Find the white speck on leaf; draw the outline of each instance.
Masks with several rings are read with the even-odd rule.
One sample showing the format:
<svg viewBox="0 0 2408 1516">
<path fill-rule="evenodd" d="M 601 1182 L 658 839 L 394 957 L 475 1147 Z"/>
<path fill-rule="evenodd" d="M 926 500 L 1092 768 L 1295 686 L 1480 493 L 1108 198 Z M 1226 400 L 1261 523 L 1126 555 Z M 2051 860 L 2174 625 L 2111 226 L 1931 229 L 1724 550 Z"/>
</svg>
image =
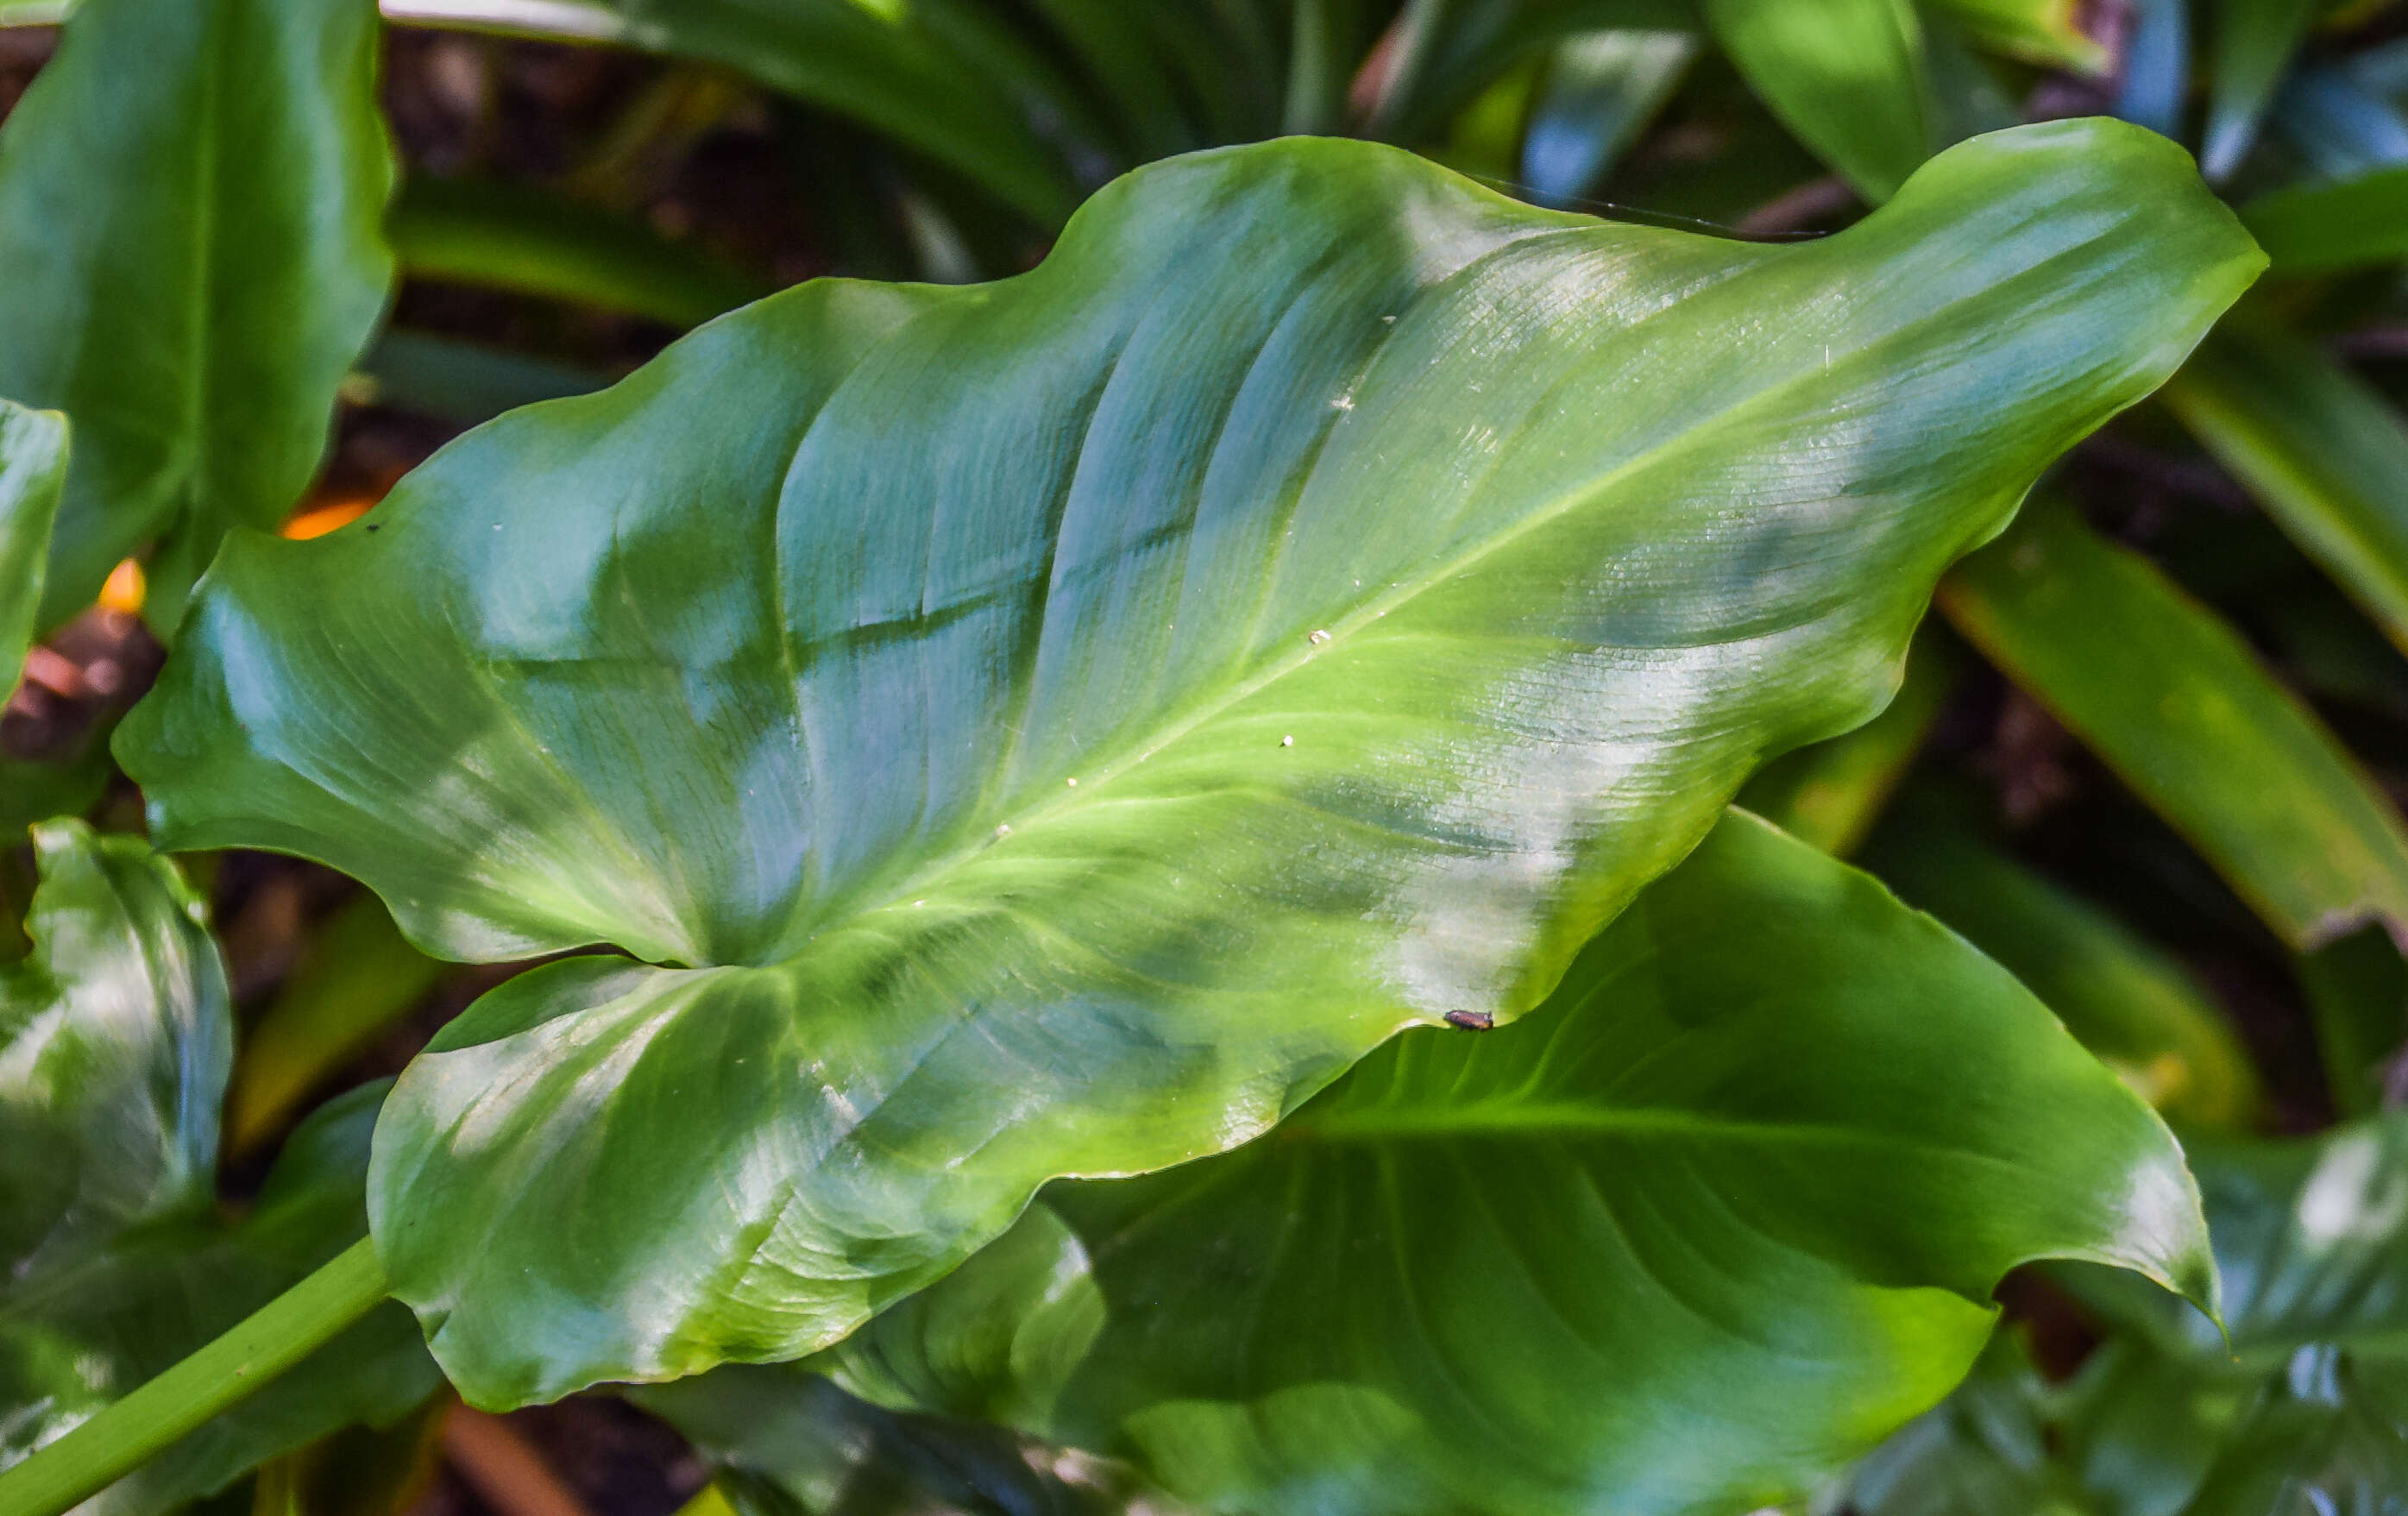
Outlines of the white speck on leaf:
<svg viewBox="0 0 2408 1516">
<path fill-rule="evenodd" d="M 1331 639 L 1331 634 L 1324 629 L 1316 629 L 1310 634 L 1309 640 L 1313 646 L 1320 646 L 1328 643 Z"/>
<path fill-rule="evenodd" d="M 1283 748 L 1293 748 L 1295 741 L 1293 735 L 1285 735 L 1282 737 L 1280 745 Z"/>
</svg>

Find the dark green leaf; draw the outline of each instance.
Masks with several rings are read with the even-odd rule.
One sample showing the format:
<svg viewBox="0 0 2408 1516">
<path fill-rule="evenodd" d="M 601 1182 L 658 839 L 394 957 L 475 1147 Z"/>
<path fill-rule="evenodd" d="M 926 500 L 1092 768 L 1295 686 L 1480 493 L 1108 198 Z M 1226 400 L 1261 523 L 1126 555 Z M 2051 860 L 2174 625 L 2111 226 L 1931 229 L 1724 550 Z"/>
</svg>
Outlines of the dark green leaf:
<svg viewBox="0 0 2408 1516">
<path fill-rule="evenodd" d="M 2129 29 L 2121 60 L 2121 79 L 2114 109 L 2117 115 L 2173 138 L 2182 136 L 2190 83 L 2191 57 L 2190 0 L 2135 0 L 2125 25 Z"/>
<path fill-rule="evenodd" d="M 1133 1473 L 1111 1460 L 1047 1446 L 999 1427 L 965 1420 L 890 1410 L 849 1394 L 825 1379 L 787 1366 L 730 1366 L 706 1376 L 638 1390 L 630 1397 L 670 1423 L 713 1463 L 718 1487 L 743 1516 L 1178 1516 L 1187 1509 L 1145 1486 Z"/>
<path fill-rule="evenodd" d="M 2393 1064 L 2408 1045 L 2408 965 L 2386 931 L 2372 926 L 2300 957 L 2298 972 L 2315 1017 L 2329 1092 L 2336 1108 L 2345 1116 L 2364 1115 L 2375 1108 Z"/>
<path fill-rule="evenodd" d="M 2222 1277 L 2229 1343 L 2205 1318 L 2122 1275 L 2084 1268 L 2062 1277 L 2124 1329 L 2099 1348 L 2071 1384 L 2052 1390 L 2000 1353 L 1941 1411 L 1896 1438 L 1855 1475 L 1852 1495 L 1868 1516 L 2396 1516 L 2408 1470 L 2408 1117 L 2398 1113 L 2308 1141 L 2198 1140 L 2192 1151 Z"/>
<path fill-rule="evenodd" d="M 217 1106 L 227 1066 L 231 1023 L 222 969 L 195 899 L 169 865 L 129 838 L 97 838 L 78 822 L 56 822 L 36 830 L 44 880 L 28 920 L 36 952 L 0 979 L 0 1253 L 7 1276 L 0 1294 L 0 1466 L 50 1443 L 242 1318 L 356 1238 L 365 1225 L 362 1186 L 380 1086 L 359 1091 L 323 1108 L 291 1139 L 248 1219 L 230 1226 L 216 1215 Z M 351 1423 L 400 1416 L 437 1383 L 408 1313 L 388 1304 L 261 1393 L 207 1424 L 82 1508 L 85 1516 L 151 1516 L 213 1492 L 244 1470 Z"/>
<path fill-rule="evenodd" d="M 1269 1135 L 1239 1151 L 1141 1180 L 1057 1185 L 1004 1241 L 818 1362 L 851 1390 L 887 1404 L 1011 1420 L 1026 1430 L 1132 1459 L 1177 1495 L 1227 1510 L 1670 1512 L 1742 1510 L 1799 1497 L 1873 1439 L 1928 1407 L 1971 1366 L 1991 1326 L 1990 1287 L 2014 1264 L 2048 1253 L 2117 1261 L 2206 1296 L 2203 1224 L 2173 1139 L 2006 974 L 1867 879 L 1745 815 L 1734 815 L 1589 947 L 1544 1010 L 1507 1032 L 1412 1032 Z"/>
<path fill-rule="evenodd" d="M 373 1199 L 380 1252 L 463 1393 L 487 1406 L 802 1352 L 834 1338 L 1000 1232 L 1045 1178 L 1161 1167 L 1257 1134 L 1400 1026 L 1462 1014 L 1507 1020 L 1542 1000 L 1582 942 L 1700 836 L 1759 758 L 1856 725 L 1878 709 L 1936 573 L 1998 527 L 2050 458 L 2158 380 L 2258 266 L 2255 250 L 2171 145 L 2108 122 L 2028 127 L 1952 150 L 1879 216 L 1825 242 L 1763 247 L 1530 210 L 1385 148 L 1301 138 L 1160 164 L 1097 195 L 1035 274 L 969 290 L 812 284 L 710 324 L 612 392 L 516 412 L 445 451 L 365 522 L 305 544 L 240 538 L 121 747 L 171 846 L 263 845 L 314 856 L 367 880 L 437 956 L 506 957 L 605 940 L 665 966 L 582 957 L 522 975 L 454 1022 L 404 1078 L 380 1129 Z"/>
<path fill-rule="evenodd" d="M 2303 339 L 2263 321 L 2235 321 L 2220 328 L 2166 389 L 2166 402 L 2201 443 L 2247 485 L 2295 542 L 2325 567 L 2402 648 L 2408 648 L 2408 431 L 2393 405 Z"/>
<path fill-rule="evenodd" d="M 1935 915 L 2011 970 L 2059 1016 L 2071 1033 L 2144 1098 L 2179 1123 L 2207 1129 L 2247 1129 L 2258 1110 L 2258 1080 L 2245 1051 L 2222 1014 L 2178 961 L 2143 940 L 2100 908 L 2048 881 L 1985 843 L 1955 795 L 1925 790 L 1907 796 L 1876 835 L 1864 862 L 1908 902 Z"/>
<path fill-rule="evenodd" d="M 2342 180 L 2303 183 L 2259 196 L 2243 207 L 2243 220 L 2272 260 L 2275 270 L 2285 274 L 2311 274 L 2408 258 L 2408 164 Z"/>
<path fill-rule="evenodd" d="M 1550 61 L 1545 86 L 1535 105 L 1522 146 L 1522 176 L 1536 200 L 1564 206 L 1585 194 L 1649 123 L 1680 84 L 1698 49 L 1698 39 L 1687 32 L 1624 29 L 1574 36 L 1557 47 Z"/>
<path fill-rule="evenodd" d="M 1061 151 L 1036 130 L 1023 92 L 1033 89 L 1058 107 L 1061 101 L 1033 52 L 1000 29 L 979 26 L 976 50 L 966 51 L 942 24 L 948 17 L 977 26 L 976 7 L 944 0 L 891 8 L 844 0 L 613 0 L 625 40 L 639 46 L 731 66 L 781 92 L 862 122 L 960 173 L 1043 226 L 1058 225 L 1076 203 L 1078 193 Z"/>
<path fill-rule="evenodd" d="M 2255 142 L 2261 119 L 2321 7 L 2320 0 L 2215 0 L 2214 12 L 2212 95 L 2200 157 L 2202 172 L 2219 183 L 2232 174 Z"/>
<path fill-rule="evenodd" d="M 52 529 L 67 467 L 68 441 L 66 421 L 59 413 L 32 410 L 0 399 L 0 684 L 12 690 L 37 629 L 37 617 Z"/>
<path fill-rule="evenodd" d="M 667 240 L 625 217 L 543 196 L 522 186 L 418 179 L 408 181 L 393 208 L 389 232 L 402 266 L 414 277 L 483 285 L 602 307 L 681 326 L 695 325 L 767 293 L 767 285 L 706 252 Z"/>
<path fill-rule="evenodd" d="M 1919 26 L 1905 0 L 1700 0 L 1717 40 L 1777 116 L 1868 200 L 1877 204 L 1892 195 L 1928 153 L 1932 135 Z"/>
<path fill-rule="evenodd" d="M 2097 536 L 2069 508 L 2033 508 L 2006 538 L 1966 563 L 1942 586 L 1939 601 L 1957 629 L 2065 723 L 2197 848 L 2276 933 L 2296 949 L 2315 948 L 2372 921 L 2408 931 L 2408 826 L 2322 722 L 2264 670 L 2240 636 L 2143 559 Z"/>
<path fill-rule="evenodd" d="M 324 451 L 337 390 L 382 311 L 393 266 L 379 228 L 392 172 L 374 87 L 379 27 L 372 0 L 87 0 L 69 23 L 60 47 L 0 133 L 0 396 L 65 411 L 75 429 L 74 457 L 58 515 L 39 621 L 46 629 L 88 604 L 118 560 L 157 540 L 147 614 L 171 629 L 189 588 L 232 525 L 273 526 L 294 506 Z"/>
</svg>

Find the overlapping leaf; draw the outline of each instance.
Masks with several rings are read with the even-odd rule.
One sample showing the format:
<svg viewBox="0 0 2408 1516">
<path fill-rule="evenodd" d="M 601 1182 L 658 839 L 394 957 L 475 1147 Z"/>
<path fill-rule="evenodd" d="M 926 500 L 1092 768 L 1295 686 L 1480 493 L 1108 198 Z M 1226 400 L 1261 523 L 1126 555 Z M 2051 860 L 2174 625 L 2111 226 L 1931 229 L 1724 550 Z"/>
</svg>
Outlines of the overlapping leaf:
<svg viewBox="0 0 2408 1516">
<path fill-rule="evenodd" d="M 2103 540 L 2059 502 L 2029 511 L 2008 537 L 1966 563 L 1942 587 L 1939 603 L 1964 635 L 2086 742 L 2212 863 L 2275 933 L 2296 949 L 2313 949 L 2372 922 L 2408 932 L 2408 823 L 2323 722 L 2268 674 L 2238 633 L 2136 554 Z"/>
<path fill-rule="evenodd" d="M 1144 1180 L 1056 1185 L 1004 1240 L 812 1366 L 896 1409 L 991 1419 L 1135 1462 L 1177 1495 L 1218 1510 L 1707 1512 L 1793 1499 L 1956 1381 L 1988 1334 L 1988 1289 L 2010 1265 L 2043 1253 L 2117 1261 L 2206 1295 L 2203 1223 L 2172 1137 L 2007 975 L 1867 878 L 1736 813 L 1584 952 L 1549 1005 L 1508 1032 L 1408 1034 L 1267 1137 L 1233 1153 Z M 798 1421 L 821 1392 L 802 1368 L 711 1376 L 647 1399 L 684 1425 L 745 1394 Z"/>
<path fill-rule="evenodd" d="M 2025 867 L 1985 840 L 1958 795 L 1925 788 L 1907 794 L 1871 839 L 1865 864 L 1916 908 L 1928 910 L 2018 976 L 2092 1052 L 2176 1123 L 2212 1130 L 2246 1130 L 2259 1108 L 2258 1080 L 2238 1036 L 2181 963 L 2142 939 L 2102 909 Z"/>
<path fill-rule="evenodd" d="M 326 1108 L 292 1138 L 251 1215 L 236 1226 L 221 1222 L 215 1207 L 218 1108 L 231 1054 L 232 1022 L 222 968 L 194 898 L 169 865 L 129 838 L 96 838 L 78 822 L 55 822 L 36 831 L 43 878 L 28 923 L 36 953 L 0 975 L 0 1465 L 12 1464 L 52 1441 L 235 1323 L 354 1239 L 364 1225 L 361 1187 L 380 1086 L 361 1091 Z M 351 1423 L 396 1417 L 433 1391 L 437 1379 L 407 1313 L 389 1304 L 252 1399 L 210 1422 L 81 1509 L 92 1516 L 150 1516 L 211 1493 L 253 1465 Z"/>
<path fill-rule="evenodd" d="M 228 526 L 271 526 L 292 508 L 324 451 L 337 386 L 382 311 L 393 266 L 378 228 L 392 174 L 375 89 L 378 22 L 373 0 L 89 0 L 72 18 L 58 49 L 0 133 L 0 396 L 65 412 L 75 427 L 74 457 L 58 513 L 39 620 L 46 629 L 89 603 L 115 562 L 161 538 L 149 613 L 168 627 Z"/>
<path fill-rule="evenodd" d="M 45 575 L 52 526 L 65 476 L 68 441 L 64 419 L 53 412 L 34 411 L 0 399 L 0 684 L 13 689 L 37 627 L 37 610 Z"/>
<path fill-rule="evenodd" d="M 2063 1389 L 2044 1388 L 2028 1366 L 2000 1355 L 1942 1409 L 1900 1436 L 1856 1475 L 1851 1498 L 1870 1516 L 1952 1513 L 2208 1516 L 2388 1516 L 2408 1482 L 2408 1118 L 2396 1113 L 2312 1140 L 2206 1142 L 2193 1151 L 2225 1290 L 2229 1345 L 2204 1318 L 2106 1274 L 2080 1276 L 2082 1291 L 2123 1326 Z"/>
<path fill-rule="evenodd" d="M 361 524 L 306 544 L 231 544 L 165 677 L 120 741 L 170 846 L 260 845 L 315 856 L 369 881 L 421 946 L 448 956 L 509 956 L 605 940 L 659 965 L 582 957 L 516 979 L 453 1023 L 402 1080 L 380 1125 L 371 1206 L 384 1263 L 464 1394 L 486 1405 L 798 1352 L 839 1336 L 997 1234 L 1047 1177 L 1144 1170 L 1225 1148 L 1264 1129 L 1403 1024 L 1522 1012 L 1638 887 L 1686 851 L 1760 758 L 1858 723 L 1881 706 L 1933 577 L 1998 528 L 2050 458 L 2163 378 L 2259 261 L 2173 147 L 2114 122 L 2026 128 L 1953 149 L 1877 217 L 1828 242 L 1766 248 L 1531 211 L 1387 149 L 1301 140 L 1201 155 L 1143 171 L 1096 197 L 1035 274 L 973 290 L 812 284 L 710 324 L 612 392 L 509 416 L 446 451 Z"/>
</svg>

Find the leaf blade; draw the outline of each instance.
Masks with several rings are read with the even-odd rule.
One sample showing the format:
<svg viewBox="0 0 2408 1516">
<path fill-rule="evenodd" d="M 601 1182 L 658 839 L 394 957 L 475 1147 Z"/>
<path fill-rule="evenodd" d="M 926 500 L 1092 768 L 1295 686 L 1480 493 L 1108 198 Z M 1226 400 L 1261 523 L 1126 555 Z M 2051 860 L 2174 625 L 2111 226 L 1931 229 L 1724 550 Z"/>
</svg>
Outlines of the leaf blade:
<svg viewBox="0 0 2408 1516">
<path fill-rule="evenodd" d="M 166 539 L 150 572 L 152 622 L 167 628 L 229 525 L 273 526 L 298 498 L 325 447 L 337 388 L 381 314 L 393 273 L 378 224 L 393 172 L 374 93 L 378 17 L 366 0 L 94 0 L 71 18 L 58 51 L 0 132 L 0 256 L 14 272 L 0 298 L 0 394 L 67 413 L 77 429 L 77 449 L 61 502 L 39 621 L 46 630 L 88 604 L 114 565 L 152 539 Z"/>
<path fill-rule="evenodd" d="M 373 1213 L 389 1271 L 470 1398 L 496 1406 L 600 1378 L 649 1379 L 823 1343 L 998 1232 L 1044 1177 L 1159 1167 L 1259 1132 L 1399 1025 L 1534 1005 L 1597 925 L 1700 835 L 1756 758 L 1870 715 L 1938 568 L 1999 525 L 2048 457 L 2154 383 L 2255 270 L 2256 253 L 2170 146 L 2099 122 L 1969 143 L 1857 234 L 1770 250 L 1519 208 L 1387 149 L 1303 141 L 1210 153 L 1150 169 L 1098 195 L 1037 274 L 971 291 L 813 285 L 710 325 L 616 391 L 506 417 L 423 469 L 367 522 L 305 544 L 233 541 L 179 657 L 121 738 L 164 837 L 288 848 L 361 875 L 438 956 L 510 956 L 606 939 L 668 968 L 554 965 L 479 1003 L 407 1075 L 380 1132 Z M 584 1123 L 593 1101 L 666 1112 L 708 1086 L 728 1126 L 662 1143 L 643 1121 Z M 2016 334 L 1970 365 L 1892 385 L 1887 359 L 1944 350 L 1978 322 Z M 752 553 L 677 547 L 689 499 L 738 502 Z M 1878 593 L 1834 594 L 1838 531 Z M 1925 450 L 1967 426 L 1984 437 L 1934 475 Z M 1659 362 L 1671 325 L 1711 357 L 1692 368 Z M 1760 343 L 1768 306 L 1803 313 Z M 1975 239 L 1969 207 L 2011 231 Z M 576 1211 L 588 1183 L 621 1200 Z"/>
</svg>

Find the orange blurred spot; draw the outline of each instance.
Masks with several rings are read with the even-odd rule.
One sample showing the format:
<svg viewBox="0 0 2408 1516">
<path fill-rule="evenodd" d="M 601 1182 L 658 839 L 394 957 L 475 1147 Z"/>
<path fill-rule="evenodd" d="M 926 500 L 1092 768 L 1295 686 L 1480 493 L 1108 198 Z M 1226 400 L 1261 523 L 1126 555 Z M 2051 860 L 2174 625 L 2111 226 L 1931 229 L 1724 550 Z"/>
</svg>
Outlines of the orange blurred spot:
<svg viewBox="0 0 2408 1516">
<path fill-rule="evenodd" d="M 299 510 L 280 527 L 280 536 L 293 540 L 306 540 L 323 536 L 359 518 L 377 503 L 373 497 L 361 496 L 337 499 Z"/>
<path fill-rule="evenodd" d="M 139 614 L 147 595 L 147 580 L 140 564 L 130 558 L 120 563 L 110 573 L 99 593 L 98 603 L 104 608 L 128 615 Z"/>
</svg>

